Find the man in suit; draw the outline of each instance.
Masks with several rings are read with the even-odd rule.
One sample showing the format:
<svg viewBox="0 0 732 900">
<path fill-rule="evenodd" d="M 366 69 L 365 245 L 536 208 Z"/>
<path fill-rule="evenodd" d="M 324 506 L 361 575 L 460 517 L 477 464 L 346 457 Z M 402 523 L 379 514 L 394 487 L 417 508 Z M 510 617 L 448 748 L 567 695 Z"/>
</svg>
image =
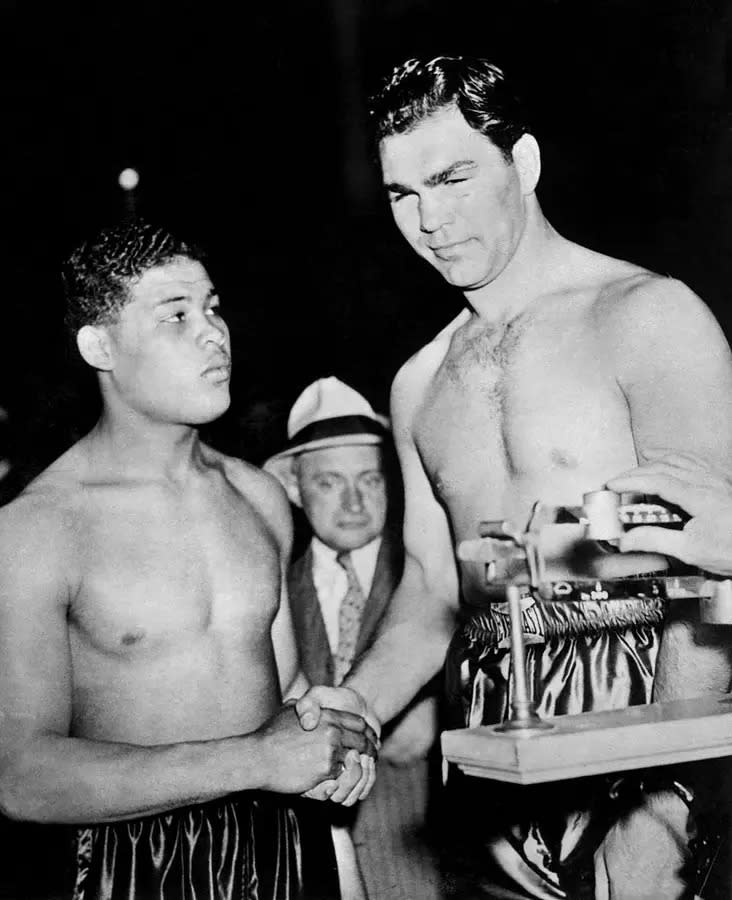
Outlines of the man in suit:
<svg viewBox="0 0 732 900">
<path fill-rule="evenodd" d="M 283 483 L 293 504 L 301 509 L 313 534 L 304 552 L 290 566 L 288 588 L 302 668 L 312 684 L 340 685 L 356 658 L 366 650 L 387 609 L 404 567 L 399 524 L 389 524 L 397 507 L 395 484 L 388 485 L 390 436 L 388 419 L 377 414 L 363 396 L 336 378 L 328 376 L 309 385 L 295 402 L 288 420 L 288 444 L 264 465 Z M 353 840 L 370 899 L 429 900 L 440 896 L 436 866 L 424 836 L 427 807 L 431 748 L 436 738 L 436 700 L 432 690 L 423 692 L 384 735 L 379 774 L 372 796 L 351 814 Z"/>
</svg>

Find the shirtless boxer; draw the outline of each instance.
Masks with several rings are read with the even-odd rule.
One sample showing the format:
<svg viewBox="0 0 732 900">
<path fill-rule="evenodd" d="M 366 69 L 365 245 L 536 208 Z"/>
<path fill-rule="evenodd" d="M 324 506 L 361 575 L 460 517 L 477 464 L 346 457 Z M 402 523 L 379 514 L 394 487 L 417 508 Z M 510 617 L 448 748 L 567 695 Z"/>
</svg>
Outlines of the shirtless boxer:
<svg viewBox="0 0 732 900">
<path fill-rule="evenodd" d="M 338 786 L 330 779 L 325 792 L 351 803 L 365 779 L 357 758 L 371 743 L 358 717 L 327 712 L 325 726 L 306 732 L 283 699 L 299 691 L 297 657 L 283 581 L 291 539 L 288 500 L 275 478 L 203 445 L 195 428 L 221 415 L 229 406 L 230 346 L 216 291 L 195 250 L 161 230 L 135 222 L 102 232 L 72 255 L 66 271 L 67 318 L 83 358 L 97 373 L 104 407 L 95 428 L 42 473 L 0 516 L 0 802 L 4 814 L 18 820 L 76 825 L 73 900 L 113 898 L 323 898 L 338 895 L 329 830 L 285 795 L 305 793 L 347 766 Z"/>
<path fill-rule="evenodd" d="M 455 562 L 456 543 L 477 537 L 481 520 L 507 520 L 525 529 L 533 502 L 579 506 L 584 492 L 601 488 L 610 477 L 634 465 L 654 446 L 694 452 L 726 468 L 732 452 L 732 365 L 726 340 L 706 306 L 682 283 L 581 247 L 559 235 L 544 217 L 535 193 L 540 171 L 540 150 L 501 72 L 483 60 L 441 57 L 430 62 L 411 60 L 398 68 L 373 102 L 372 115 L 384 183 L 397 226 L 412 248 L 465 295 L 466 308 L 398 372 L 392 391 L 393 424 L 405 482 L 405 571 L 380 635 L 347 681 L 385 722 L 442 666 L 452 636 L 447 663 L 448 690 L 462 725 L 494 722 L 506 714 L 508 697 L 507 618 L 501 605 L 486 603 L 484 565 Z M 683 894 L 687 808 L 672 790 L 651 791 L 626 821 L 608 814 L 588 829 L 591 786 L 565 784 L 554 790 L 507 790 L 472 779 L 458 816 L 476 824 L 481 855 L 476 880 L 491 859 L 507 886 L 533 897 L 672 898 Z M 539 712 L 546 715 L 620 707 L 649 700 L 664 611 L 668 619 L 658 660 L 660 699 L 726 690 L 730 681 L 727 650 L 707 638 L 687 607 L 665 610 L 659 603 L 630 598 L 589 608 L 578 602 L 559 608 L 526 599 L 524 629 L 532 634 L 528 655 L 529 674 Z M 659 570 L 668 564 L 662 556 L 608 555 L 574 535 L 570 541 L 547 546 L 550 578 L 584 576 L 613 577 Z M 336 697 L 321 687 L 299 702 L 298 711 L 309 724 L 317 720 L 317 704 Z M 453 637 L 460 598 L 460 624 Z"/>
</svg>

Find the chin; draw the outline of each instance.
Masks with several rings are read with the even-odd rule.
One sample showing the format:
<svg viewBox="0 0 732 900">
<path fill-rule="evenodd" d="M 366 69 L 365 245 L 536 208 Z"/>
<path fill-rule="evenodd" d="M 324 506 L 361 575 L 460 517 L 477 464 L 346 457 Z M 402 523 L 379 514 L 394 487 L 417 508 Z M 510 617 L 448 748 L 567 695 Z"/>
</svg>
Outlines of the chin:
<svg viewBox="0 0 732 900">
<path fill-rule="evenodd" d="M 354 533 L 346 531 L 340 531 L 336 537 L 336 541 L 340 549 L 345 550 L 356 550 L 367 544 L 374 539 L 377 535 L 369 532 L 358 532 Z"/>
<path fill-rule="evenodd" d="M 221 400 L 217 403 L 209 403 L 200 406 L 193 410 L 187 411 L 186 421 L 193 426 L 205 425 L 217 419 L 227 411 L 230 405 L 230 399 L 227 394 L 225 401 Z"/>
<path fill-rule="evenodd" d="M 436 267 L 438 271 L 449 285 L 465 291 L 478 288 L 489 282 L 491 278 L 482 272 L 471 271 L 466 267 L 459 264 L 449 268 Z"/>
</svg>

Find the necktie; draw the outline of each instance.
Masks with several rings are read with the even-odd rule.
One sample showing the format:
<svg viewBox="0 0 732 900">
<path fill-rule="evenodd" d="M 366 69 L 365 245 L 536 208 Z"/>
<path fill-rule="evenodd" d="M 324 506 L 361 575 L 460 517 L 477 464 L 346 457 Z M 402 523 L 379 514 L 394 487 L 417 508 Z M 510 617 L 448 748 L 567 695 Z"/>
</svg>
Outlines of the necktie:
<svg viewBox="0 0 732 900">
<path fill-rule="evenodd" d="M 348 583 L 347 592 L 341 603 L 339 611 L 339 630 L 338 647 L 335 657 L 335 673 L 333 677 L 337 686 L 343 681 L 353 662 L 364 607 L 366 598 L 357 577 L 349 551 L 337 554 L 337 560 L 346 572 Z"/>
</svg>

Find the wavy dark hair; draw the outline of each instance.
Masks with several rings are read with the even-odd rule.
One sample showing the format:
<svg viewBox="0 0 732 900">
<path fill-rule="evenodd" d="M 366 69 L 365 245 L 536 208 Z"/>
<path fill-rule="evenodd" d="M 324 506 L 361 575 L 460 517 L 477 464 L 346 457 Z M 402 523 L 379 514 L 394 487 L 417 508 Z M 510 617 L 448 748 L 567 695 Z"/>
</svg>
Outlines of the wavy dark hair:
<svg viewBox="0 0 732 900">
<path fill-rule="evenodd" d="M 430 60 L 410 59 L 396 67 L 380 88 L 370 99 L 369 112 L 374 148 L 385 137 L 410 131 L 426 118 L 447 107 L 454 106 L 459 110 L 469 125 L 490 139 L 502 153 L 507 160 L 511 160 L 511 150 L 516 141 L 530 129 L 523 106 L 508 83 L 501 69 L 482 58 L 466 56 L 440 56 Z"/>
<path fill-rule="evenodd" d="M 133 219 L 105 228 L 79 246 L 65 262 L 62 272 L 66 304 L 65 323 L 72 335 L 85 325 L 109 324 L 116 321 L 123 306 L 130 301 L 129 284 L 152 268 L 166 264 L 179 257 L 204 263 L 204 256 L 199 248 L 174 236 L 166 228 L 138 219 Z"/>
</svg>

